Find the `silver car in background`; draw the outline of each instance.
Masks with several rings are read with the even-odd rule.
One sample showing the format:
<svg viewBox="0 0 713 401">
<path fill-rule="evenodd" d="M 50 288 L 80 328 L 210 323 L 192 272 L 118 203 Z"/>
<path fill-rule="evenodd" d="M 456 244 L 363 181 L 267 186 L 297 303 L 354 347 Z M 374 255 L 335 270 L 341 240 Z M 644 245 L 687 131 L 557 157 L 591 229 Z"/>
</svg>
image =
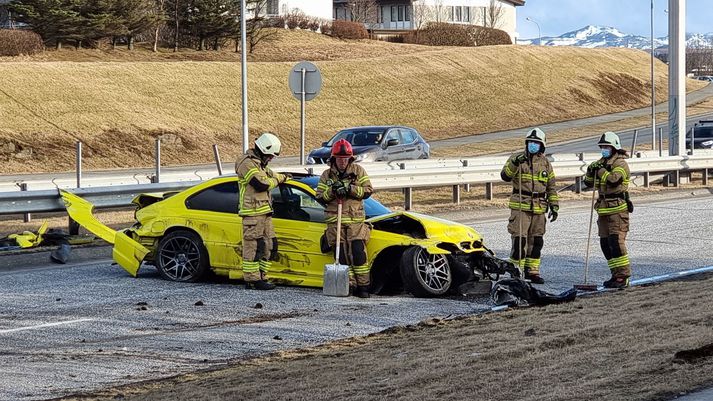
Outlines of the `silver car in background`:
<svg viewBox="0 0 713 401">
<path fill-rule="evenodd" d="M 404 126 L 362 126 L 343 129 L 338 132 L 328 141 L 323 143 L 321 147 L 311 151 L 307 159 L 308 164 L 326 164 L 331 156 L 331 145 L 341 139 L 346 139 L 352 146 L 356 161 L 372 162 L 377 161 L 389 161 L 411 159 L 426 159 L 430 157 L 430 146 L 415 129 Z"/>
</svg>

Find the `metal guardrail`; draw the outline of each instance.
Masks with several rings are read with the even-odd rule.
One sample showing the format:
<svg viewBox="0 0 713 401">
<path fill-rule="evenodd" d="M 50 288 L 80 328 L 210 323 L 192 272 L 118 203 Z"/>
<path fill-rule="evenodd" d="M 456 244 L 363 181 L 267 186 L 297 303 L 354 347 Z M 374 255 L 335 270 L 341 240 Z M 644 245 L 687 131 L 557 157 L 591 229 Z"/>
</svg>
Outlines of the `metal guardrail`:
<svg viewBox="0 0 713 401">
<path fill-rule="evenodd" d="M 455 201 L 457 188 L 462 185 L 477 184 L 486 184 L 492 195 L 492 184 L 500 182 L 500 171 L 507 158 L 506 156 L 460 159 L 435 159 L 363 164 L 369 175 L 373 186 L 376 190 L 395 189 L 406 189 L 406 208 L 410 207 L 410 192 L 412 188 L 440 187 L 453 186 Z M 73 192 L 85 198 L 98 208 L 108 208 L 128 206 L 133 198 L 140 193 L 181 190 L 197 184 L 201 180 L 186 180 L 195 177 L 194 172 L 185 173 L 162 173 L 162 179 L 175 181 L 150 184 L 115 185 L 111 177 L 102 179 L 104 186 L 79 188 L 65 187 Z M 628 160 L 632 175 L 644 175 L 647 183 L 649 173 L 662 173 L 713 169 L 713 151 L 703 151 L 693 155 L 684 156 L 650 157 L 644 152 L 637 153 L 637 157 Z M 57 189 L 7 192 L 0 192 L 0 215 L 61 211 L 65 208 L 59 197 Z M 585 173 L 587 165 L 600 157 L 597 153 L 580 155 L 554 155 L 550 157 L 556 176 L 561 179 L 569 179 L 581 177 Z M 327 167 L 324 165 L 278 167 L 276 171 L 309 172 L 319 175 Z M 200 176 L 206 179 L 218 176 L 216 171 L 206 171 Z M 126 176 L 117 176 L 117 180 L 125 180 Z M 82 185 L 89 185 L 85 177 Z"/>
</svg>

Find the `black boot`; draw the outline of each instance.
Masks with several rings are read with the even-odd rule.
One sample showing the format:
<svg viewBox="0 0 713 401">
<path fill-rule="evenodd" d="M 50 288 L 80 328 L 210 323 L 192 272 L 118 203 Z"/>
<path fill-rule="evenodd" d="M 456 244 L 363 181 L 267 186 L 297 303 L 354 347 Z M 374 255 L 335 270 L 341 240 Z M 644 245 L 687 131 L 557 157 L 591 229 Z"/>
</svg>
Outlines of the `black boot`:
<svg viewBox="0 0 713 401">
<path fill-rule="evenodd" d="M 603 283 L 604 288 L 618 289 L 622 289 L 630 287 L 629 286 L 629 278 L 627 277 L 618 277 L 616 278 L 612 277 L 612 279 L 608 280 Z"/>
<path fill-rule="evenodd" d="M 356 290 L 355 295 L 360 298 L 370 298 L 370 294 L 369 291 L 368 286 L 357 286 Z"/>
<path fill-rule="evenodd" d="M 276 288 L 275 284 L 273 284 L 263 280 L 256 280 L 258 281 L 251 282 L 247 282 L 245 283 L 246 289 L 265 290 L 272 290 Z"/>
<path fill-rule="evenodd" d="M 539 274 L 540 273 L 532 273 L 528 270 L 530 269 L 525 269 L 524 279 L 529 280 L 533 283 L 536 284 L 544 284 L 544 281 Z"/>
</svg>

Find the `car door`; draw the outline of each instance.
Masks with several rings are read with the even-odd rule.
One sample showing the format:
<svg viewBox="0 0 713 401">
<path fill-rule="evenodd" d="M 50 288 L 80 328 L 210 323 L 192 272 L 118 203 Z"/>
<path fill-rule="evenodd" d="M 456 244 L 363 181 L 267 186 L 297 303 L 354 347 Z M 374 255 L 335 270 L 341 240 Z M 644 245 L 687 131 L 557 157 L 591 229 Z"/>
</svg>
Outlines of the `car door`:
<svg viewBox="0 0 713 401">
<path fill-rule="evenodd" d="M 416 137 L 413 131 L 409 129 L 405 128 L 401 128 L 400 131 L 401 137 L 401 141 L 403 148 L 403 159 L 418 159 L 420 155 L 420 152 L 417 146 Z"/>
<path fill-rule="evenodd" d="M 286 284 L 321 287 L 324 268 L 325 264 L 335 263 L 333 253 L 322 253 L 320 244 L 320 240 L 326 229 L 324 206 L 320 204 L 311 192 L 298 186 L 289 184 L 284 184 L 273 190 L 273 221 L 278 242 L 278 260 L 274 261 L 270 276 L 274 279 L 281 280 Z"/>
<path fill-rule="evenodd" d="M 386 161 L 390 161 L 403 159 L 403 153 L 404 155 L 403 147 L 401 143 L 401 136 L 398 128 L 393 128 L 388 131 L 385 138 L 383 142 L 385 158 Z M 392 140 L 396 140 L 396 144 L 389 145 L 389 141 L 394 141 Z"/>
</svg>

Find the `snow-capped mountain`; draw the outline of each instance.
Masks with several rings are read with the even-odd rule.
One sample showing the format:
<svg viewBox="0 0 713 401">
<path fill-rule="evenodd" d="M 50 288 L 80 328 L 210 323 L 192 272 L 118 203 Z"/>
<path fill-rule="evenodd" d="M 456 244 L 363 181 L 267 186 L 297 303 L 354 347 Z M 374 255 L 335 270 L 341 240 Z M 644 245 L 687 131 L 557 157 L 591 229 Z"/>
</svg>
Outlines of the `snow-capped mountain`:
<svg viewBox="0 0 713 401">
<path fill-rule="evenodd" d="M 624 47 L 642 49 L 650 49 L 651 45 L 650 37 L 636 35 L 626 34 L 613 27 L 608 27 L 589 25 L 581 29 L 565 33 L 557 37 L 542 37 L 542 45 L 551 46 L 571 46 L 592 48 L 603 47 Z M 713 33 L 701 34 L 698 33 L 694 34 L 687 34 L 687 47 L 709 47 L 713 46 Z M 662 37 L 654 39 L 656 48 L 665 47 L 669 44 L 667 37 Z M 528 39 L 518 40 L 518 44 L 538 44 L 538 38 Z"/>
</svg>

